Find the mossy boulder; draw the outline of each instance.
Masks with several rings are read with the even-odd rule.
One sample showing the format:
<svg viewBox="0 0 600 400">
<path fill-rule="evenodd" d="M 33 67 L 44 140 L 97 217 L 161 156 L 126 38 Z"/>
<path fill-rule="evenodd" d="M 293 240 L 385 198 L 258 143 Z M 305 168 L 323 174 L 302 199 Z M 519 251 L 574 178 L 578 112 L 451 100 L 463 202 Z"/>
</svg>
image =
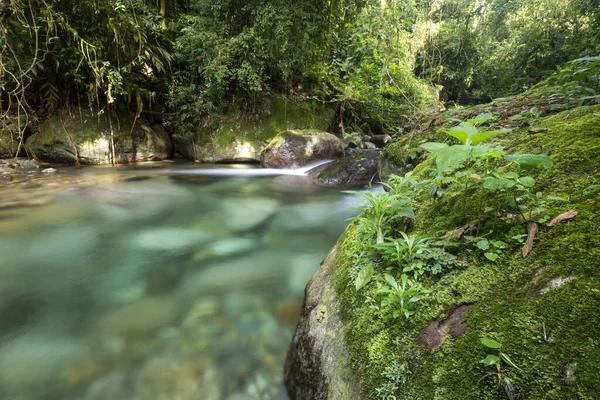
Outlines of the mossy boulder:
<svg viewBox="0 0 600 400">
<path fill-rule="evenodd" d="M 278 134 L 267 146 L 261 154 L 261 163 L 263 167 L 270 168 L 286 168 L 295 169 L 319 160 L 336 159 L 343 155 L 345 146 L 344 142 L 331 133 L 313 130 L 288 130 Z"/>
<path fill-rule="evenodd" d="M 360 378 L 353 370 L 348 350 L 342 338 L 346 328 L 342 318 L 341 305 L 334 288 L 335 262 L 339 257 L 339 251 L 344 239 L 340 239 L 306 287 L 305 296 L 301 317 L 285 363 L 285 382 L 291 400 L 318 399 L 360 399 Z"/>
<path fill-rule="evenodd" d="M 480 343 L 480 338 L 489 338 L 502 343 L 502 349 L 520 369 L 503 364 L 501 374 L 512 382 L 514 399 L 596 399 L 600 390 L 600 242 L 600 199 L 597 193 L 585 189 L 600 182 L 600 110 L 600 105 L 578 108 L 540 119 L 533 123 L 534 130 L 518 129 L 497 140 L 510 153 L 546 153 L 554 160 L 554 167 L 547 170 L 539 169 L 531 172 L 537 182 L 534 190 L 567 200 L 546 200 L 547 215 L 552 218 L 571 210 L 577 210 L 577 217 L 550 227 L 541 223 L 530 254 L 524 259 L 518 237 L 527 233 L 527 225 L 499 214 L 485 219 L 477 229 L 487 240 L 501 240 L 507 244 L 496 261 L 490 261 L 481 250 L 466 240 L 457 242 L 453 251 L 467 264 L 440 275 L 421 278 L 430 293 L 411 317 L 385 321 L 370 308 L 368 299 L 376 285 L 373 281 L 359 291 L 354 288 L 352 273 L 365 243 L 356 222 L 348 227 L 343 242 L 318 270 L 314 279 L 326 270 L 334 278 L 326 283 L 330 300 L 340 312 L 341 324 L 323 327 L 321 348 L 344 345 L 352 366 L 351 378 L 344 375 L 344 381 L 360 382 L 360 393 L 341 398 L 378 399 L 387 396 L 403 399 L 434 399 L 455 400 L 506 399 L 507 395 L 493 369 L 480 363 L 489 354 L 498 354 Z M 417 206 L 412 234 L 439 237 L 476 219 L 480 202 L 501 210 L 506 196 L 461 196 L 459 188 L 451 185 L 440 199 L 432 200 L 424 193 Z M 317 365 L 303 372 L 305 384 L 329 382 L 330 388 L 339 378 L 327 370 Z M 315 346 L 301 328 L 319 302 L 306 302 L 294 343 L 308 343 L 304 351 L 308 355 Z M 413 177 L 428 177 L 432 162 L 427 160 L 416 167 Z M 291 394 L 302 393 L 296 384 L 288 378 L 287 385 Z M 311 399 L 329 399 L 332 392 L 320 391 Z M 303 365 L 290 363 L 286 366 L 287 375 Z M 384 273 L 384 267 L 375 260 L 375 273 Z M 331 358 L 321 362 L 339 363 L 339 359 Z M 454 321 L 460 329 L 453 329 L 449 321 Z M 295 360 L 298 356 L 291 354 L 288 359 Z M 299 352 L 293 345 L 290 353 Z M 340 368 L 346 372 L 344 360 Z"/>
<path fill-rule="evenodd" d="M 378 162 L 380 155 L 380 150 L 358 150 L 335 161 L 314 168 L 309 171 L 309 176 L 316 184 L 325 186 L 348 185 L 365 185 L 379 180 L 378 175 Z"/>
<path fill-rule="evenodd" d="M 238 111 L 231 111 L 221 117 L 218 128 L 200 128 L 193 139 L 178 139 L 174 140 L 175 156 L 187 159 L 210 163 L 243 162 L 260 162 L 260 154 L 270 141 L 279 133 L 288 129 L 304 129 L 327 130 L 334 117 L 334 108 L 312 101 L 294 101 L 275 96 L 270 99 L 268 114 L 257 116 Z M 178 137 L 189 136 L 187 132 L 182 132 L 173 136 Z"/>
<path fill-rule="evenodd" d="M 33 156 L 43 161 L 50 162 L 76 164 L 112 164 L 111 131 L 111 123 L 105 115 L 97 116 L 88 111 L 74 112 L 63 111 L 54 115 L 41 126 L 39 132 L 31 136 L 26 143 L 27 150 Z M 143 119 L 137 119 L 134 125 L 134 117 L 126 113 L 122 113 L 112 121 L 113 129 L 115 163 L 126 163 L 144 161 L 155 161 L 169 158 L 171 153 L 171 141 L 163 128 L 157 125 L 152 125 Z"/>
</svg>

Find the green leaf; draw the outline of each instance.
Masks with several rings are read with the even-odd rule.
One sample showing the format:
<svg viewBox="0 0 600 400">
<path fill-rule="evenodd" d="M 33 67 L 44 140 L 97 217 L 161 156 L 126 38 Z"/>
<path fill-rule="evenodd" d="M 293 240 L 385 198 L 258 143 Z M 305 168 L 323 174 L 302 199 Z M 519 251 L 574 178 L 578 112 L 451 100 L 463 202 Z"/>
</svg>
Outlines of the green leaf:
<svg viewBox="0 0 600 400">
<path fill-rule="evenodd" d="M 489 243 L 487 239 L 481 239 L 483 240 L 479 240 L 476 244 L 477 247 L 482 250 L 488 250 L 490 246 L 489 247 Z"/>
<path fill-rule="evenodd" d="M 419 146 L 420 147 L 425 150 L 431 152 L 435 152 L 441 149 L 449 147 L 448 145 L 444 143 L 432 142 L 426 142 L 428 143 L 424 143 Z"/>
<path fill-rule="evenodd" d="M 489 260 L 491 261 L 495 261 L 500 257 L 497 254 L 489 252 L 485 253 L 484 252 L 484 256 Z"/>
<path fill-rule="evenodd" d="M 415 210 L 411 207 L 404 207 L 402 208 L 401 208 L 396 211 L 397 215 L 403 216 L 411 219 L 415 219 L 416 217 L 414 211 Z"/>
<path fill-rule="evenodd" d="M 534 178 L 527 176 L 518 179 L 519 183 L 528 188 L 532 188 L 535 184 L 535 182 L 536 182 Z"/>
<path fill-rule="evenodd" d="M 442 132 L 455 138 L 459 140 L 461 144 L 466 145 L 470 144 L 469 138 L 473 135 L 478 133 L 480 131 L 476 127 L 466 122 L 463 122 L 458 126 L 447 129 L 441 129 L 437 132 Z"/>
<path fill-rule="evenodd" d="M 503 129 L 501 130 L 482 132 L 477 133 L 470 136 L 470 143 L 468 144 L 476 145 L 483 141 L 484 140 L 491 137 L 498 136 L 496 135 L 507 133 L 513 131 L 510 129 Z"/>
<path fill-rule="evenodd" d="M 483 186 L 484 188 L 490 190 L 498 190 L 507 189 L 515 186 L 515 182 L 514 181 L 502 178 L 488 178 L 484 180 Z"/>
<path fill-rule="evenodd" d="M 374 270 L 373 269 L 373 264 L 369 263 L 370 264 L 365 265 L 360 271 L 355 281 L 356 292 L 357 291 L 358 291 L 362 288 L 368 283 L 369 283 L 372 278 Z"/>
<path fill-rule="evenodd" d="M 389 285 L 395 289 L 398 290 L 399 287 L 397 282 L 396 281 L 391 275 L 385 273 L 384 278 Z"/>
<path fill-rule="evenodd" d="M 438 172 L 441 173 L 450 168 L 454 168 L 463 162 L 469 159 L 471 153 L 472 147 L 463 145 L 457 145 L 438 150 L 435 154 L 436 160 L 436 164 Z"/>
<path fill-rule="evenodd" d="M 519 163 L 520 167 L 526 170 L 530 170 L 540 166 L 546 169 L 553 167 L 554 163 L 550 157 L 546 155 L 524 154 L 517 154 L 513 155 L 508 155 L 504 158 L 509 161 L 514 161 Z"/>
<path fill-rule="evenodd" d="M 489 121 L 493 119 L 494 117 L 492 113 L 482 113 L 471 119 L 468 119 L 468 122 L 473 125 L 476 126 L 480 125 Z"/>
<path fill-rule="evenodd" d="M 486 367 L 489 366 L 497 364 L 500 360 L 500 358 L 494 355 L 489 354 L 484 360 L 481 361 Z"/>
<path fill-rule="evenodd" d="M 502 352 L 499 353 L 499 354 L 501 358 L 502 359 L 509 365 L 517 369 L 520 369 L 509 357 L 508 355 Z"/>
<path fill-rule="evenodd" d="M 498 349 L 502 347 L 502 345 L 498 342 L 488 338 L 480 338 L 481 343 L 487 347 L 490 348 L 494 349 Z"/>
</svg>

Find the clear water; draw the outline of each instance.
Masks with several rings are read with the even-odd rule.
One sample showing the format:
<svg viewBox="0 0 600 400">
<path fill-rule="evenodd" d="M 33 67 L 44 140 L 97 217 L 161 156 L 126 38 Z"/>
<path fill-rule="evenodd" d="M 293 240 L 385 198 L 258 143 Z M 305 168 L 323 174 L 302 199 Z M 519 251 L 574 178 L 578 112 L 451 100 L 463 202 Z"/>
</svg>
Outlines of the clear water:
<svg viewBox="0 0 600 400">
<path fill-rule="evenodd" d="M 281 380 L 284 360 L 297 320 L 305 285 L 342 232 L 348 211 L 356 199 L 332 189 L 314 188 L 297 176 L 257 175 L 241 166 L 207 172 L 208 167 L 163 165 L 158 167 L 66 168 L 48 179 L 36 171 L 26 182 L 0 183 L 0 194 L 0 399 L 88 400 L 287 399 Z"/>
</svg>

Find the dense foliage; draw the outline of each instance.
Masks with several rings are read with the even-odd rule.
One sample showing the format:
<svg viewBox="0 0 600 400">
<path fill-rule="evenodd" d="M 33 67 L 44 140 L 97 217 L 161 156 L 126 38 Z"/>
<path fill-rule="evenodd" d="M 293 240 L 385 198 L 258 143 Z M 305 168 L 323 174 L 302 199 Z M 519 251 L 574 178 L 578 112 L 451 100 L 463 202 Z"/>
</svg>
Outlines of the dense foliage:
<svg viewBox="0 0 600 400">
<path fill-rule="evenodd" d="M 470 102 L 511 94 L 533 85 L 569 60 L 599 53 L 600 15 L 597 0 L 413 0 L 409 1 L 341 0 L 286 0 L 252 1 L 228 0 L 87 0 L 72 2 L 61 0 L 10 0 L 0 3 L 0 106 L 3 122 L 16 115 L 22 133 L 33 118 L 44 118 L 62 106 L 92 107 L 101 112 L 125 108 L 139 116 L 142 112 L 166 124 L 175 135 L 196 135 L 200 127 L 214 127 L 223 113 L 233 109 L 259 117 L 270 110 L 267 99 L 274 94 L 329 103 L 337 107 L 335 129 L 343 133 L 399 133 L 434 104 L 440 89 L 444 100 Z"/>
</svg>

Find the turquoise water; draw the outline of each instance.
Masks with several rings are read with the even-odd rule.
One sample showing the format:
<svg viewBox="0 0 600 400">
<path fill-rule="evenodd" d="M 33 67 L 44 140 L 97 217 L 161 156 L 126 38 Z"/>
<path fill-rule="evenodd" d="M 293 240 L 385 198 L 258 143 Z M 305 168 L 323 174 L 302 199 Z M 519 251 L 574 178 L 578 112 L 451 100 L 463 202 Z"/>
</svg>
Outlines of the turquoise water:
<svg viewBox="0 0 600 400">
<path fill-rule="evenodd" d="M 304 287 L 343 230 L 355 199 L 337 189 L 315 188 L 298 176 L 256 175 L 245 167 L 229 167 L 216 176 L 199 174 L 216 172 L 209 167 L 167 164 L 134 167 L 106 168 L 65 168 L 49 177 L 38 172 L 0 185 L 0 399 L 75 399 L 88 400 L 287 399 L 282 383 L 283 364 L 301 307 Z"/>
</svg>

